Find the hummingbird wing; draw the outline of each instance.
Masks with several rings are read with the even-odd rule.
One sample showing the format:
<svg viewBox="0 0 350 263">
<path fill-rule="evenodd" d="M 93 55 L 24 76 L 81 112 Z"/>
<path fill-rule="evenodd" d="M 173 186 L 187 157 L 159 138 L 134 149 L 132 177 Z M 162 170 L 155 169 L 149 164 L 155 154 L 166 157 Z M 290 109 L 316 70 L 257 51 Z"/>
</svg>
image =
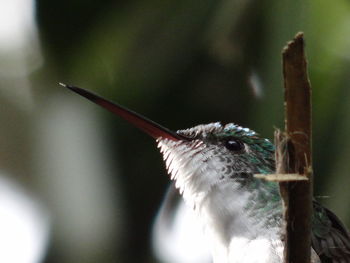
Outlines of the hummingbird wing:
<svg viewBox="0 0 350 263">
<path fill-rule="evenodd" d="M 336 215 L 328 209 L 320 205 L 318 202 L 314 201 L 313 203 L 314 213 L 312 223 L 312 246 L 320 258 L 322 263 L 345 263 L 350 262 L 350 237 L 349 233 L 344 225 Z"/>
</svg>

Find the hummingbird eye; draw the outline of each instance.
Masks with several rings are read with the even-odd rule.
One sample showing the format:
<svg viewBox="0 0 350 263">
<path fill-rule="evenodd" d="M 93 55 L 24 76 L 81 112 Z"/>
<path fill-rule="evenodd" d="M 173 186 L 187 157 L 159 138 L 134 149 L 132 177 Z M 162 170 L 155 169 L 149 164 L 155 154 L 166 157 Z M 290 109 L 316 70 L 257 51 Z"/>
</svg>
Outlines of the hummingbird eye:
<svg viewBox="0 0 350 263">
<path fill-rule="evenodd" d="M 240 151 L 244 149 L 244 144 L 239 140 L 234 138 L 230 138 L 226 140 L 224 145 L 225 145 L 226 148 L 230 151 Z"/>
</svg>

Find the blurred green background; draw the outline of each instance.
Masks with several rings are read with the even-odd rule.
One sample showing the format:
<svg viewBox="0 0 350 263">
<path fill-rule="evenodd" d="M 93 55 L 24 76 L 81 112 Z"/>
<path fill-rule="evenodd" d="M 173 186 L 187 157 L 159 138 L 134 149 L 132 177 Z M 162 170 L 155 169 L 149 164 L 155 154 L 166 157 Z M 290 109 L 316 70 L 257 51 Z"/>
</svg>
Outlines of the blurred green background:
<svg viewBox="0 0 350 263">
<path fill-rule="evenodd" d="M 350 165 L 350 88 L 350 2 L 345 0 L 327 1 L 277 1 L 237 0 L 167 1 L 145 0 L 141 1 L 79 0 L 44 1 L 17 0 L 17 9 L 2 19 L 22 20 L 23 28 L 16 33 L 9 22 L 0 27 L 0 115 L 2 126 L 0 130 L 0 175 L 14 183 L 28 195 L 46 216 L 43 262 L 157 262 L 152 253 L 150 237 L 152 223 L 169 181 L 154 141 L 125 122 L 59 86 L 58 82 L 76 85 L 93 91 L 118 102 L 174 130 L 216 121 L 233 122 L 255 130 L 263 136 L 272 139 L 274 127 L 283 127 L 283 96 L 281 66 L 281 48 L 299 31 L 305 32 L 306 49 L 313 92 L 315 195 L 350 226 L 350 179 L 348 172 Z M 12 2 L 3 0 L 3 6 Z"/>
</svg>

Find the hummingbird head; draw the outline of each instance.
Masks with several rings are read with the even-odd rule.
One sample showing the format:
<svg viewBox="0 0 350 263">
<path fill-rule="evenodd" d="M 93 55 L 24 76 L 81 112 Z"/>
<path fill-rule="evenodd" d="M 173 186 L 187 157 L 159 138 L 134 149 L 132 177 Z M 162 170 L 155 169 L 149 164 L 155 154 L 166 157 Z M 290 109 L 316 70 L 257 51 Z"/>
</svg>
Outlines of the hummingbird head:
<svg viewBox="0 0 350 263">
<path fill-rule="evenodd" d="M 194 204 L 198 203 L 210 193 L 218 189 L 222 185 L 228 185 L 239 190 L 249 189 L 256 181 L 253 175 L 257 173 L 269 173 L 273 171 L 274 167 L 274 146 L 269 140 L 261 138 L 252 130 L 231 123 L 224 125 L 217 122 L 204 125 L 199 125 L 189 129 L 176 131 L 181 136 L 187 138 L 187 140 L 175 140 L 159 137 L 157 141 L 168 171 L 172 179 L 176 181 L 176 186 L 187 201 Z"/>
<path fill-rule="evenodd" d="M 122 106 L 105 99 L 84 89 L 63 84 L 61 85 L 73 91 L 121 117 L 156 139 L 171 178 L 176 181 L 176 185 L 182 194 L 185 200 L 196 205 L 198 202 L 220 186 L 225 186 L 234 187 L 241 189 L 252 187 L 259 181 L 252 176 L 256 173 L 267 173 L 272 172 L 274 165 L 274 160 L 273 156 L 274 148 L 273 144 L 266 139 L 261 138 L 253 131 L 247 128 L 243 128 L 234 124 L 221 125 L 219 122 L 196 126 L 192 128 L 174 132 Z"/>
</svg>

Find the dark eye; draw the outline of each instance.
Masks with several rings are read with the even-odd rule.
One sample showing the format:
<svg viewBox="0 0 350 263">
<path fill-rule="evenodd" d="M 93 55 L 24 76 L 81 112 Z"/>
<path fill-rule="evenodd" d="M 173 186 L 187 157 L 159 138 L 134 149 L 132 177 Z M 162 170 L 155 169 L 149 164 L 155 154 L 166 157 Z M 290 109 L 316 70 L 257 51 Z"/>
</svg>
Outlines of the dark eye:
<svg viewBox="0 0 350 263">
<path fill-rule="evenodd" d="M 240 151 L 244 149 L 244 145 L 241 141 L 234 138 L 230 138 L 225 141 L 225 146 L 228 150 L 233 151 Z"/>
</svg>

